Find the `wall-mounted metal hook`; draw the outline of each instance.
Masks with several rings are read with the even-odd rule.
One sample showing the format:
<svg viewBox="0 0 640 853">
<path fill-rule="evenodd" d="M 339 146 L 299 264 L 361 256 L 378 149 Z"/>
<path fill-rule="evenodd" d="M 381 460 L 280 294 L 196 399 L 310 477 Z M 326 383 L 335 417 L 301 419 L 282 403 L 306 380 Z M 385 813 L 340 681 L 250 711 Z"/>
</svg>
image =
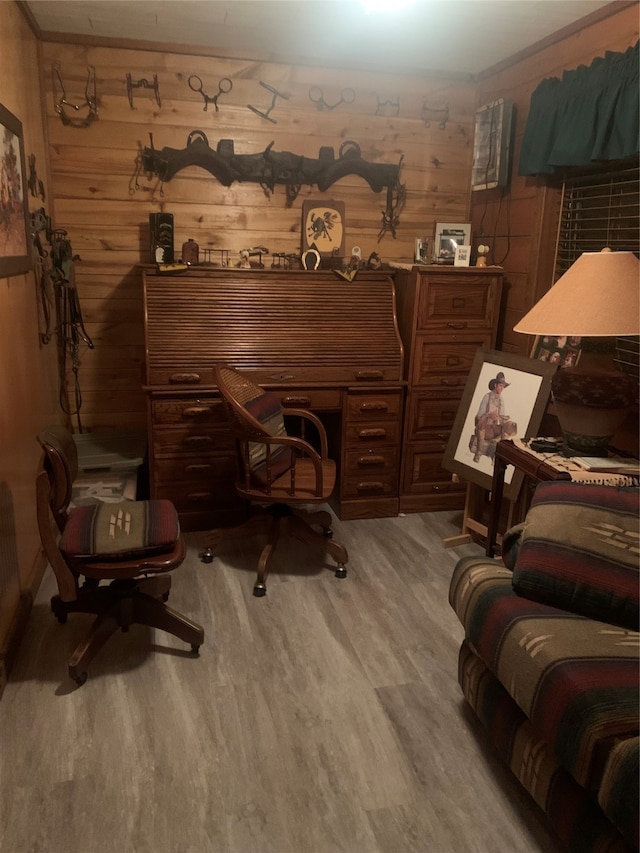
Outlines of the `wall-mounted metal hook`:
<svg viewBox="0 0 640 853">
<path fill-rule="evenodd" d="M 251 105 L 247 105 L 249 109 L 262 118 L 267 120 L 274 124 L 278 122 L 269 116 L 274 108 L 278 97 L 288 100 L 289 96 L 280 92 L 270 85 L 259 80 L 261 86 L 272 94 L 272 99 L 270 107 L 265 111 L 260 110 L 256 107 Z"/>
<path fill-rule="evenodd" d="M 54 62 L 52 66 L 52 70 L 54 101 L 54 109 L 59 115 L 64 125 L 80 128 L 87 127 L 98 117 L 98 101 L 96 87 L 95 66 L 88 66 L 88 72 L 85 90 L 85 101 L 77 104 L 70 102 L 67 98 L 66 89 L 62 80 L 60 63 Z M 72 118 L 65 112 L 65 107 L 69 107 L 79 113 L 83 108 L 88 108 L 88 114 L 83 118 Z M 56 96 L 59 91 L 60 97 Z"/>
<path fill-rule="evenodd" d="M 154 74 L 152 83 L 149 83 L 148 78 L 142 78 L 136 81 L 133 81 L 131 73 L 127 73 L 126 77 L 127 91 L 128 98 L 131 109 L 134 109 L 133 98 L 133 90 L 140 88 L 148 89 L 153 91 L 157 105 L 161 108 L 161 103 L 159 91 L 159 84 L 157 74 Z"/>
<path fill-rule="evenodd" d="M 377 104 L 376 115 L 387 115 L 387 107 L 391 111 L 389 115 L 395 116 L 399 116 L 400 106 L 400 99 L 398 95 L 393 99 L 382 100 L 378 94 L 377 99 Z"/>
<path fill-rule="evenodd" d="M 423 102 L 422 113 L 422 117 L 427 128 L 431 126 L 431 121 L 438 121 L 438 127 L 445 130 L 447 122 L 449 119 L 449 104 L 447 100 L 443 104 L 436 106 L 429 106 L 426 101 Z"/>
<path fill-rule="evenodd" d="M 309 90 L 309 98 L 316 106 L 318 110 L 333 110 L 343 104 L 350 104 L 355 100 L 356 96 L 355 90 L 349 87 L 342 89 L 340 95 L 340 99 L 333 104 L 329 104 L 324 97 L 323 90 L 318 86 L 314 85 Z"/>
<path fill-rule="evenodd" d="M 204 103 L 203 111 L 208 111 L 208 104 L 213 104 L 216 112 L 219 112 L 218 101 L 219 97 L 223 94 L 229 93 L 233 87 L 233 83 L 231 79 L 227 77 L 221 78 L 218 83 L 218 92 L 212 96 L 206 94 L 203 89 L 203 82 L 199 76 L 195 75 L 191 75 L 188 79 L 188 85 L 194 92 L 198 92 L 203 97 Z"/>
</svg>

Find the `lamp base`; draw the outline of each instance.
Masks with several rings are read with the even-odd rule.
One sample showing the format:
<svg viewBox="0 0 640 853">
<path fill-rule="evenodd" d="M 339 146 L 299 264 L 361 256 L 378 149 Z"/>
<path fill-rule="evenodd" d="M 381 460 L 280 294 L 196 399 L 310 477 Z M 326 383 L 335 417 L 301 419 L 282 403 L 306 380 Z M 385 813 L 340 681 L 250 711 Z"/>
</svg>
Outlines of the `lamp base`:
<svg viewBox="0 0 640 853">
<path fill-rule="evenodd" d="M 567 449 L 577 455 L 601 456 L 606 457 L 613 436 L 624 421 L 637 391 L 636 385 L 631 375 L 620 373 L 609 373 L 589 374 L 577 368 L 567 368 L 557 371 L 552 380 L 552 389 L 556 412 Z"/>
</svg>

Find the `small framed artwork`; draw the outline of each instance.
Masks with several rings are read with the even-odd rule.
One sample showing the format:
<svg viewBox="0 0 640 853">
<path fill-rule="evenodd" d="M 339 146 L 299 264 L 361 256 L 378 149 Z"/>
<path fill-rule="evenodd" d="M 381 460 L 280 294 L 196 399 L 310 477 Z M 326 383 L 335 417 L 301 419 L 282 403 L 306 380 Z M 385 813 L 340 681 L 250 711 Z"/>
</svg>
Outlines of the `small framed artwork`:
<svg viewBox="0 0 640 853">
<path fill-rule="evenodd" d="M 443 467 L 486 489 L 491 490 L 496 443 L 503 438 L 527 438 L 537 435 L 549 398 L 555 367 L 548 363 L 509 353 L 479 349 L 472 365 L 443 459 Z M 523 472 L 515 472 L 513 466 L 507 466 L 504 494 L 508 500 L 516 500 L 523 478 Z"/>
<path fill-rule="evenodd" d="M 455 251 L 454 262 L 454 266 L 463 267 L 467 267 L 470 265 L 471 245 L 458 245 Z"/>
<path fill-rule="evenodd" d="M 472 191 L 504 187 L 509 183 L 510 171 L 514 106 L 512 101 L 501 98 L 478 109 L 476 114 L 472 174 Z"/>
<path fill-rule="evenodd" d="M 454 264 L 457 246 L 469 246 L 471 243 L 471 228 L 470 223 L 459 224 L 457 223 L 437 223 L 435 231 L 435 242 L 434 259 L 437 264 Z"/>
<path fill-rule="evenodd" d="M 321 201 L 305 200 L 302 206 L 301 247 L 302 255 L 310 249 L 316 250 L 321 257 L 344 257 L 345 234 L 344 223 L 345 207 L 343 202 L 333 201 Z"/>
<path fill-rule="evenodd" d="M 7 277 L 23 273 L 32 268 L 29 234 L 30 230 L 27 192 L 22 124 L 10 111 L 0 104 L 0 277 Z"/>
<path fill-rule="evenodd" d="M 577 366 L 582 350 L 582 338 L 578 336 L 537 336 L 530 357 L 540 361 L 546 361 L 560 369 Z"/>
<path fill-rule="evenodd" d="M 416 238 L 415 243 L 415 254 L 414 259 L 417 264 L 431 264 L 433 256 L 432 240 L 426 238 Z"/>
</svg>

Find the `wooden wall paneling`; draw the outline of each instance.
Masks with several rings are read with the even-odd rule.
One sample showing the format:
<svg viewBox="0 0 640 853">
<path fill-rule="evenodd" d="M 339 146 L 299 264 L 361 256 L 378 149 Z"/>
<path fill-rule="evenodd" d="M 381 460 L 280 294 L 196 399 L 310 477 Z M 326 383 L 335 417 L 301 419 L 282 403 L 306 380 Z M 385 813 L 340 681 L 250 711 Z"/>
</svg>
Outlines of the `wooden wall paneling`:
<svg viewBox="0 0 640 853">
<path fill-rule="evenodd" d="M 35 515 L 35 479 L 39 455 L 36 435 L 45 424 L 63 418 L 57 404 L 57 367 L 55 343 L 41 347 L 38 336 L 37 303 L 34 272 L 0 279 L 0 437 L 0 631 L 0 694 L 45 564 L 41 555 Z M 2 44 L 0 52 L 0 102 L 22 122 L 25 158 L 35 154 L 37 175 L 44 185 L 47 211 L 51 210 L 52 198 L 47 162 L 47 149 L 40 96 L 41 82 L 38 71 L 38 44 L 15 3 L 0 3 L 0 29 Z M 42 199 L 28 195 L 30 209 L 35 210 L 43 206 Z"/>
<path fill-rule="evenodd" d="M 531 338 L 512 332 L 513 326 L 552 284 L 553 262 L 559 210 L 559 191 L 552 181 L 542 178 L 517 176 L 517 171 L 521 141 L 528 114 L 531 95 L 543 78 L 562 75 L 563 70 L 574 68 L 581 64 L 589 65 L 595 57 L 604 55 L 607 50 L 623 51 L 638 40 L 638 21 L 637 6 L 621 6 L 620 11 L 542 49 L 538 52 L 481 79 L 478 84 L 477 99 L 478 106 L 500 97 L 507 97 L 514 101 L 516 113 L 514 148 L 510 186 L 499 203 L 498 190 L 472 193 L 471 206 L 472 235 L 474 246 L 483 241 L 496 247 L 489 260 L 500 259 L 510 236 L 511 249 L 504 260 L 505 290 L 501 320 L 503 335 L 498 341 L 503 350 L 529 355 Z"/>
<path fill-rule="evenodd" d="M 384 260 L 412 260 L 416 236 L 432 235 L 435 221 L 466 221 L 469 214 L 468 178 L 472 151 L 475 84 L 438 78 L 419 79 L 375 71 L 324 68 L 156 51 L 47 42 L 43 46 L 43 72 L 58 227 L 65 227 L 80 258 L 75 275 L 88 330 L 96 350 L 83 352 L 79 379 L 83 393 L 83 424 L 90 430 L 96 425 L 119 424 L 128 410 L 137 421 L 145 409 L 137 371 L 142 352 L 142 304 L 118 293 L 121 281 L 128 280 L 138 264 L 148 262 L 148 215 L 163 210 L 174 214 L 176 255 L 190 236 L 204 248 L 228 248 L 233 263 L 244 246 L 265 245 L 272 251 L 299 252 L 302 200 L 309 198 L 339 199 L 346 204 L 346 250 L 357 243 L 365 256 L 377 250 Z M 220 139 L 233 139 L 236 154 L 258 154 L 273 143 L 273 149 L 316 158 L 322 146 L 333 147 L 336 158 L 343 141 L 356 140 L 367 161 L 397 164 L 403 158 L 401 177 L 408 191 L 395 241 L 389 233 L 378 242 L 387 190 L 375 194 L 361 177 L 347 175 L 322 194 L 317 187 L 301 186 L 298 198 L 287 208 L 284 185 L 267 194 L 257 183 L 235 183 L 226 188 L 202 168 L 189 167 L 164 186 L 156 177 L 133 180 L 137 153 L 153 139 L 154 148 L 184 148 L 191 130 L 201 129 L 214 149 Z M 98 119 L 86 129 L 65 127 L 54 110 L 52 62 L 58 62 L 70 100 L 82 100 L 89 66 L 95 66 L 99 106 Z M 215 94 L 220 77 L 230 77 L 234 87 L 205 111 L 203 97 L 189 88 L 189 75 L 199 75 L 206 93 Z M 350 86 L 357 93 L 354 102 L 320 112 L 308 96 L 311 86 L 320 86 L 328 103 L 339 101 L 341 90 Z M 134 89 L 132 110 L 125 90 L 128 72 L 134 80 L 158 74 L 161 107 L 149 91 Z M 424 104 L 449 104 L 449 120 L 443 129 L 433 122 L 427 127 L 421 110 Z M 276 98 L 270 123 L 247 108 L 248 103 L 267 112 L 273 98 L 260 82 L 268 83 L 289 99 Z M 379 98 L 387 100 L 400 97 L 399 115 L 376 115 Z"/>
</svg>

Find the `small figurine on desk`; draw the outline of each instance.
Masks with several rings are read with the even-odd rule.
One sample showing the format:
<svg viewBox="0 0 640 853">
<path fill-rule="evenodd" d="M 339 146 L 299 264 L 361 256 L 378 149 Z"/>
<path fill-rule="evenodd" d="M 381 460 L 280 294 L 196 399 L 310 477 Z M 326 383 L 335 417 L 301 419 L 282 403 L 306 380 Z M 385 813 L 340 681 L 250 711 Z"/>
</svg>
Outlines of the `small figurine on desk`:
<svg viewBox="0 0 640 853">
<path fill-rule="evenodd" d="M 487 259 L 486 257 L 490 251 L 490 247 L 486 245 L 479 245 L 477 249 L 477 254 L 476 267 L 486 267 L 487 263 Z"/>
<path fill-rule="evenodd" d="M 250 269 L 251 267 L 249 255 L 249 251 L 245 249 L 240 251 L 240 259 L 237 266 L 242 269 Z"/>
<path fill-rule="evenodd" d="M 379 254 L 374 251 L 370 253 L 367 263 L 368 268 L 372 270 L 377 270 L 382 268 L 382 261 Z"/>
</svg>

